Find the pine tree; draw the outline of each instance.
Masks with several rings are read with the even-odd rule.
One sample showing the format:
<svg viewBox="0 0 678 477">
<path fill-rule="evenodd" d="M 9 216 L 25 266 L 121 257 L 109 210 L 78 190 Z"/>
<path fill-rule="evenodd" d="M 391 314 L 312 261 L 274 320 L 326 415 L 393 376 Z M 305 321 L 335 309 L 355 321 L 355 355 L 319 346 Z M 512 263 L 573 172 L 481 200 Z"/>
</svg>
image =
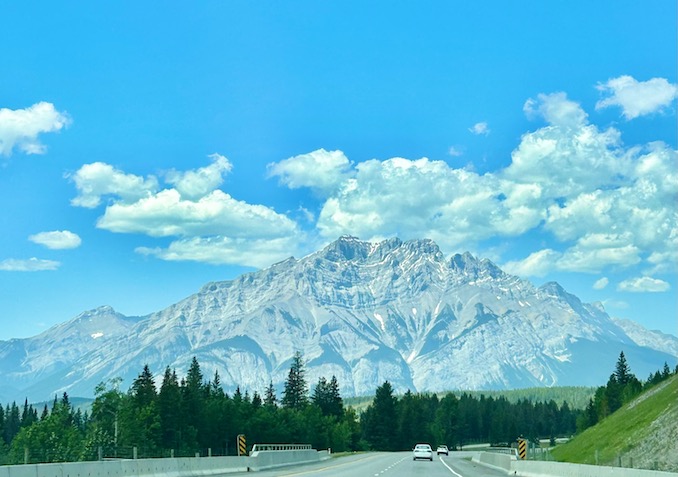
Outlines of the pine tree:
<svg viewBox="0 0 678 477">
<path fill-rule="evenodd" d="M 294 356 L 290 369 L 287 381 L 285 383 L 281 404 L 287 408 L 300 410 L 306 407 L 308 403 L 307 388 L 302 352 L 297 351 Z"/>
<path fill-rule="evenodd" d="M 616 366 L 614 375 L 616 379 L 616 383 L 623 387 L 629 382 L 630 376 L 630 370 L 625 357 L 623 351 L 622 351 L 619 356 Z"/>
<path fill-rule="evenodd" d="M 132 387 L 132 394 L 134 398 L 136 406 L 140 408 L 147 406 L 154 402 L 157 396 L 154 379 L 148 365 L 146 364 L 143 369 L 143 370 L 133 382 Z"/>
<path fill-rule="evenodd" d="M 389 382 L 385 380 L 384 384 L 377 388 L 373 402 L 363 414 L 361 421 L 363 432 L 363 436 L 373 450 L 393 451 L 398 450 L 398 446 L 394 440 L 394 424 L 398 422 L 397 401 L 393 394 L 393 388 Z"/>
<path fill-rule="evenodd" d="M 269 385 L 266 390 L 264 402 L 264 405 L 268 407 L 273 408 L 277 407 L 277 399 L 274 387 L 273 386 L 272 381 L 270 381 Z"/>
<path fill-rule="evenodd" d="M 204 416 L 206 387 L 203 382 L 203 376 L 197 358 L 193 357 L 191 364 L 188 371 L 182 391 L 183 416 L 184 420 L 182 427 L 182 438 L 184 445 L 188 451 L 194 451 L 198 449 L 200 438 L 199 431 L 204 428 Z"/>
<path fill-rule="evenodd" d="M 669 378 L 671 374 L 670 369 L 667 362 L 665 362 L 664 365 L 662 375 L 663 379 L 667 379 Z"/>
<path fill-rule="evenodd" d="M 172 370 L 168 366 L 166 368 L 158 397 L 158 407 L 160 420 L 161 434 L 160 442 L 162 448 L 178 450 L 180 443 L 179 439 L 181 422 L 180 411 L 182 407 L 181 402 L 181 392 L 176 372 Z"/>
</svg>

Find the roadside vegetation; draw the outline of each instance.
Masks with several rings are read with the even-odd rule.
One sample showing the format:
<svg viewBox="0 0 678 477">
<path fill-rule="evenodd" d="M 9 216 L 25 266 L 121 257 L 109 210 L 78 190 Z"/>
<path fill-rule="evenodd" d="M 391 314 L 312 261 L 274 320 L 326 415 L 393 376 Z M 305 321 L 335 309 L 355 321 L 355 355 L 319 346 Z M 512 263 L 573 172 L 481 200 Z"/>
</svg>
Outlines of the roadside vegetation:
<svg viewBox="0 0 678 477">
<path fill-rule="evenodd" d="M 670 471 L 678 471 L 678 366 L 672 372 L 666 363 L 662 370 L 650 375 L 647 381 L 641 384 L 630 371 L 622 354 L 606 386 L 601 386 L 578 421 L 579 433 L 574 439 L 553 449 L 551 453 L 554 458 L 560 461 L 576 463 L 609 465 Z"/>
<path fill-rule="evenodd" d="M 198 361 L 194 358 L 184 378 L 179 379 L 175 370 L 167 368 L 158 386 L 146 365 L 126 392 L 120 391 L 120 380 L 98 384 L 91 408 L 85 411 L 74 407 L 66 393 L 39 409 L 25 401 L 22 407 L 14 403 L 0 408 L 0 463 L 6 464 L 92 460 L 104 458 L 133 458 L 208 455 L 237 455 L 237 435 L 245 434 L 248 449 L 255 443 L 308 443 L 319 449 L 331 448 L 335 452 L 374 450 L 409 450 L 417 442 L 427 442 L 434 446 L 445 444 L 454 450 L 478 442 L 508 445 L 520 436 L 535 441 L 543 437 L 554 441 L 557 436 L 570 436 L 590 422 L 585 410 L 572 408 L 565 399 L 559 403 L 554 399 L 534 401 L 526 397 L 512 400 L 500 395 L 411 393 L 396 397 L 388 380 L 377 388 L 373 399 L 359 411 L 343 401 L 336 378 L 321 378 L 311 388 L 307 382 L 302 354 L 296 353 L 280 398 L 271 383 L 262 395 L 238 389 L 231 395 L 223 391 L 218 372 L 209 380 L 204 379 Z M 590 401 L 592 408 L 611 409 L 610 403 L 597 405 L 598 396 L 607 396 L 599 391 Z"/>
</svg>

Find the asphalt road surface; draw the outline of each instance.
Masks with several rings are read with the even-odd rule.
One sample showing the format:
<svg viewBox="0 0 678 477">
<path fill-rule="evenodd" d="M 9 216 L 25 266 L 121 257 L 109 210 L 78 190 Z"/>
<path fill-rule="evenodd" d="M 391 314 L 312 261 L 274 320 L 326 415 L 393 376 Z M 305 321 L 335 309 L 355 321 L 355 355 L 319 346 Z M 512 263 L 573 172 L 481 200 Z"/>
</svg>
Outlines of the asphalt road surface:
<svg viewBox="0 0 678 477">
<path fill-rule="evenodd" d="M 506 477 L 505 473 L 474 463 L 470 459 L 474 452 L 450 452 L 449 456 L 435 456 L 432 462 L 419 460 L 413 461 L 411 452 L 376 452 L 338 457 L 317 463 L 299 466 L 288 467 L 253 473 L 228 474 L 232 476 L 247 475 L 261 477 L 412 477 L 420 476 L 433 477 Z"/>
</svg>

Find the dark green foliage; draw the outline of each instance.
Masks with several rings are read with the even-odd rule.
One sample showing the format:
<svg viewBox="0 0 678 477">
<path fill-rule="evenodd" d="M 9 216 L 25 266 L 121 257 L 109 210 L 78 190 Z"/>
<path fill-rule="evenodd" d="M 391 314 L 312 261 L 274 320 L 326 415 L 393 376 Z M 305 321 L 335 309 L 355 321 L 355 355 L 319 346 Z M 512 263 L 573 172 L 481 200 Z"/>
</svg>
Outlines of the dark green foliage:
<svg viewBox="0 0 678 477">
<path fill-rule="evenodd" d="M 584 413 L 578 417 L 576 422 L 577 432 L 581 432 L 601 421 L 640 394 L 643 390 L 656 385 L 670 377 L 671 373 L 667 363 L 664 363 L 663 371 L 651 372 L 645 384 L 638 380 L 631 370 L 622 351 L 616 363 L 614 373 L 610 377 L 606 385 L 597 388 L 593 399 L 589 403 Z"/>
<path fill-rule="evenodd" d="M 146 365 L 125 394 L 119 390 L 120 379 L 97 385 L 90 415 L 74 408 L 67 394 L 44 406 L 41 415 L 26 400 L 21 408 L 15 402 L 0 409 L 0 463 L 23 463 L 27 448 L 29 462 L 56 462 L 70 460 L 92 460 L 100 457 L 132 458 L 132 448 L 137 447 L 139 457 L 193 456 L 197 452 L 205 455 L 210 449 L 213 455 L 235 455 L 237 434 L 246 434 L 248 446 L 254 443 L 309 443 L 318 448 L 331 448 L 336 452 L 373 449 L 390 451 L 410 449 L 417 441 L 457 448 L 476 442 L 508 444 L 520 436 L 531 439 L 567 436 L 593 425 L 637 394 L 641 389 L 672 375 L 667 364 L 644 384 L 636 379 L 622 355 L 607 384 L 598 388 L 584 410 L 574 409 L 567 401 L 535 400 L 525 397 L 511 400 L 497 393 L 469 393 L 440 395 L 408 392 L 398 400 L 389 381 L 378 387 L 372 402 L 359 417 L 354 408 L 345 408 L 336 377 L 319 379 L 309 400 L 301 352 L 293 357 L 280 408 L 271 381 L 261 397 L 258 391 L 236 389 L 232 397 L 224 392 L 218 372 L 210 382 L 205 382 L 197 359 L 193 358 L 185 379 L 179 381 L 174 370 L 166 367 L 159 390 L 149 369 Z"/>
<path fill-rule="evenodd" d="M 387 380 L 383 385 L 377 388 L 373 402 L 365 411 L 361 417 L 361 422 L 365 439 L 373 450 L 398 451 L 401 447 L 398 437 L 394 431 L 394 425 L 399 422 L 397 408 L 398 401 L 393 394 L 393 388 Z"/>
<path fill-rule="evenodd" d="M 294 355 L 292 364 L 289 372 L 287 381 L 285 383 L 282 400 L 282 406 L 297 410 L 302 410 L 308 404 L 307 387 L 302 353 L 298 351 Z"/>
<path fill-rule="evenodd" d="M 324 416 L 332 416 L 338 419 L 342 417 L 343 411 L 343 401 L 340 395 L 338 384 L 336 377 L 334 375 L 329 382 L 323 377 L 320 378 L 314 390 L 312 401 L 315 405 L 319 407 Z"/>
</svg>

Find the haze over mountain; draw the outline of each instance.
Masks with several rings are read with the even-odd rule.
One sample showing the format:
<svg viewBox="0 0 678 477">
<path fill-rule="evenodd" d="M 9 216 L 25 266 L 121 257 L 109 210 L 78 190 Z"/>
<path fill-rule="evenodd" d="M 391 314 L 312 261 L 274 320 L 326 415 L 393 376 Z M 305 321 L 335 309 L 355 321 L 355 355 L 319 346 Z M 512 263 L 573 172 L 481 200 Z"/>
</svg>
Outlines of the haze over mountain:
<svg viewBox="0 0 678 477">
<path fill-rule="evenodd" d="M 193 355 L 197 357 L 207 379 L 218 369 L 225 391 L 240 389 L 262 393 L 270 381 L 281 390 L 294 352 L 301 350 L 307 362 L 307 381 L 313 386 L 320 376 L 337 376 L 343 396 L 370 394 L 387 379 L 398 390 L 437 391 L 463 389 L 503 389 L 533 386 L 574 385 L 603 385 L 622 349 L 633 371 L 640 379 L 661 367 L 665 361 L 674 366 L 678 355 L 678 337 L 646 330 L 635 323 L 610 319 L 600 304 L 585 304 L 554 281 L 539 287 L 502 271 L 493 262 L 466 253 L 445 257 L 433 241 L 389 239 L 375 244 L 346 236 L 301 259 L 290 258 L 265 269 L 243 275 L 234 280 L 208 283 L 197 293 L 165 309 L 143 317 L 126 317 L 105 306 L 82 314 L 35 337 L 0 342 L 0 400 L 43 400 L 65 391 L 72 396 L 92 396 L 97 383 L 120 376 L 126 389 L 146 363 L 157 376 L 169 365 L 183 376 Z"/>
</svg>

